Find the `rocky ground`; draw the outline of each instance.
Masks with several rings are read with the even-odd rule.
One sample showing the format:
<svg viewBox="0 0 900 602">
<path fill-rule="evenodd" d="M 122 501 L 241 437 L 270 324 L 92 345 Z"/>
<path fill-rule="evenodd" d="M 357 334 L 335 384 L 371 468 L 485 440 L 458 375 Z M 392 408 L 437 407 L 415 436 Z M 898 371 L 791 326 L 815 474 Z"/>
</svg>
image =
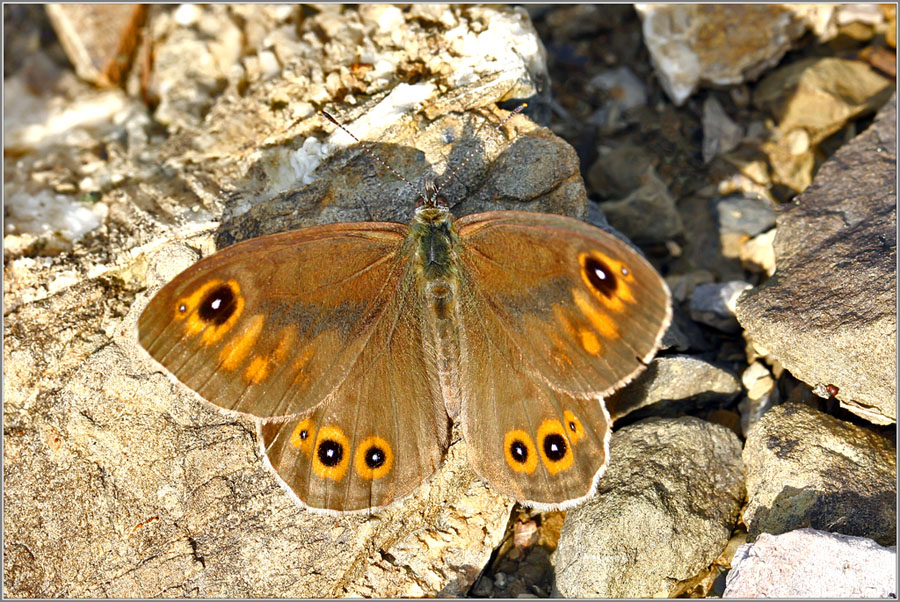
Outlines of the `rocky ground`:
<svg viewBox="0 0 900 602">
<path fill-rule="evenodd" d="M 509 7 L 412 6 L 128 6 L 98 8 L 4 5 L 4 595 L 15 597 L 475 596 L 479 597 L 896 596 L 896 105 L 895 8 L 875 5 L 584 5 Z M 567 512 L 532 512 L 490 490 L 472 472 L 458 436 L 439 472 L 413 496 L 374 515 L 322 517 L 298 508 L 282 491 L 259 458 L 252 421 L 223 416 L 159 373 L 135 341 L 135 321 L 154 291 L 197 259 L 235 241 L 321 222 L 410 219 L 412 192 L 315 112 L 322 107 L 336 115 L 382 159 L 415 182 L 468 161 L 446 186 L 457 216 L 493 208 L 551 211 L 613 226 L 637 244 L 665 277 L 674 296 L 675 317 L 658 356 L 638 379 L 606 401 L 615 422 L 610 465 L 593 500 Z M 530 107 L 500 132 L 493 125 L 524 98 Z"/>
</svg>

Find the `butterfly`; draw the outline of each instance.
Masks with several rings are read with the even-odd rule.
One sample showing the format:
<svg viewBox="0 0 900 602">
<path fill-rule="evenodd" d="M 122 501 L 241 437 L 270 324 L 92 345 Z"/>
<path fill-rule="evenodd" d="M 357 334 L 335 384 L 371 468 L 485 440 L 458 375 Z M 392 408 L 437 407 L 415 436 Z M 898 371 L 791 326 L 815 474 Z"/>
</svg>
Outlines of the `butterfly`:
<svg viewBox="0 0 900 602">
<path fill-rule="evenodd" d="M 237 243 L 197 262 L 164 286 L 150 301 L 138 320 L 139 343 L 165 369 L 216 407 L 256 418 L 261 455 L 299 505 L 324 512 L 371 511 L 408 496 L 437 470 L 449 448 L 452 421 L 458 421 L 472 468 L 494 489 L 536 509 L 568 508 L 592 496 L 608 463 L 611 420 L 602 398 L 630 381 L 654 355 L 671 318 L 670 294 L 660 275 L 638 252 L 614 235 L 571 217 L 516 211 L 492 211 L 455 218 L 434 184 L 426 186 L 410 224 L 386 222 L 338 223 L 273 234 Z"/>
</svg>

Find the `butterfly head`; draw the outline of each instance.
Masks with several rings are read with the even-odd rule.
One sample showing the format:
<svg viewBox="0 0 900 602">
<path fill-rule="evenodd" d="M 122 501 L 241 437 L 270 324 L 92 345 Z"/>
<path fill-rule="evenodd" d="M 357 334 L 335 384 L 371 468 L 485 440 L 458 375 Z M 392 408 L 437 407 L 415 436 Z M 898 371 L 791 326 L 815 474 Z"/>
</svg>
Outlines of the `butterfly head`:
<svg viewBox="0 0 900 602">
<path fill-rule="evenodd" d="M 449 213 L 449 204 L 446 198 L 439 194 L 439 189 L 434 179 L 428 178 L 423 185 L 425 189 L 424 194 L 419 196 L 416 201 L 416 216 L 429 215 L 437 215 Z"/>
</svg>

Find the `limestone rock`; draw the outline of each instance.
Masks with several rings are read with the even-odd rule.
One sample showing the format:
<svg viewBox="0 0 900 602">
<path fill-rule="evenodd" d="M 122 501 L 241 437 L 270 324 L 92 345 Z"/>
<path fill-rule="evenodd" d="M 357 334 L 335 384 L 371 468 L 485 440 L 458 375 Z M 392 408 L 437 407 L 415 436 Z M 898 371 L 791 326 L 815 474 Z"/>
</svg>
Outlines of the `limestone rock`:
<svg viewBox="0 0 900 602">
<path fill-rule="evenodd" d="M 639 4 L 635 6 L 643 21 L 644 39 L 663 87 L 676 105 L 680 105 L 701 85 L 727 85 L 752 80 L 779 61 L 794 41 L 805 32 L 807 24 L 784 5 L 696 5 Z"/>
<path fill-rule="evenodd" d="M 850 536 L 804 528 L 779 535 L 762 534 L 755 543 L 742 545 L 735 555 L 722 598 L 897 598 L 896 547 L 884 548 L 870 539 Z"/>
<path fill-rule="evenodd" d="M 569 597 L 666 597 L 677 591 L 679 582 L 694 576 L 713 563 L 729 541 L 744 496 L 743 469 L 740 459 L 740 443 L 736 435 L 726 428 L 691 417 L 677 419 L 649 419 L 621 429 L 613 435 L 610 454 L 611 463 L 596 496 L 584 505 L 568 512 L 554 557 L 558 592 Z"/>
<path fill-rule="evenodd" d="M 813 185 L 794 202 L 784 208 L 778 215 L 775 248 L 777 271 L 763 286 L 744 293 L 737 303 L 737 317 L 748 337 L 762 346 L 794 376 L 812 386 L 831 385 L 837 389 L 835 396 L 847 409 L 878 425 L 896 422 L 896 98 L 884 107 L 871 127 L 835 153 L 821 168 Z"/>
<path fill-rule="evenodd" d="M 896 448 L 888 439 L 869 430 L 838 419 L 802 404 L 786 403 L 771 409 L 750 429 L 743 453 L 747 477 L 748 503 L 743 515 L 751 540 L 763 533 L 779 534 L 804 526 L 874 539 L 883 545 L 894 545 L 896 525 Z"/>
</svg>

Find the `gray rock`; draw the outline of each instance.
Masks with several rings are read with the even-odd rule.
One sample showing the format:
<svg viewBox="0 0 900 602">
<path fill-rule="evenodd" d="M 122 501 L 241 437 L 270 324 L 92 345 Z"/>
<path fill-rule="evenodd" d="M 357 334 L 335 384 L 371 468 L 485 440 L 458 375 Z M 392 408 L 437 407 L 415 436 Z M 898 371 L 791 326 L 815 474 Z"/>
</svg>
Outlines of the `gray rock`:
<svg viewBox="0 0 900 602">
<path fill-rule="evenodd" d="M 663 243 L 681 233 L 683 229 L 683 224 L 674 199 L 665 184 L 659 177 L 651 165 L 642 175 L 640 186 L 621 200 L 603 202 L 600 205 L 610 224 L 638 244 Z"/>
<path fill-rule="evenodd" d="M 767 349 L 793 376 L 811 385 L 832 385 L 837 388 L 836 398 L 849 410 L 876 424 L 895 423 L 896 419 L 896 97 L 879 114 L 872 126 L 838 151 L 820 169 L 812 186 L 780 213 L 775 241 L 777 272 L 760 288 L 745 293 L 738 302 L 737 316 L 749 339 Z"/>
<path fill-rule="evenodd" d="M 618 419 L 633 411 L 655 404 L 664 404 L 668 402 L 689 402 L 692 407 L 703 407 L 714 401 L 727 401 L 734 398 L 741 390 L 741 385 L 736 376 L 728 371 L 700 359 L 685 355 L 655 357 L 646 369 L 628 386 L 618 391 L 606 399 L 607 406 L 613 419 Z"/>
<path fill-rule="evenodd" d="M 742 545 L 735 554 L 723 598 L 897 598 L 896 547 L 885 548 L 870 539 L 820 531 L 805 528 L 778 535 L 762 534 L 755 543 Z"/>
<path fill-rule="evenodd" d="M 673 317 L 672 322 L 663 337 L 661 344 L 661 350 L 674 350 L 679 352 L 696 351 L 710 351 L 711 347 L 702 328 L 683 310 L 677 304 L 673 309 Z"/>
<path fill-rule="evenodd" d="M 704 163 L 709 163 L 717 156 L 728 152 L 736 148 L 743 139 L 743 128 L 730 119 L 722 106 L 714 96 L 709 96 L 704 102 L 702 112 L 703 141 L 702 150 Z"/>
<path fill-rule="evenodd" d="M 841 420 L 799 403 L 786 403 L 769 410 L 750 431 L 742 453 L 747 475 L 748 503 L 742 514 L 752 540 L 761 533 L 779 534 L 804 526 L 874 539 L 883 545 L 895 545 L 896 517 L 896 447 L 888 439 L 869 430 Z"/>
<path fill-rule="evenodd" d="M 590 122 L 600 128 L 602 132 L 611 134 L 627 125 L 622 113 L 644 106 L 647 101 L 647 93 L 645 84 L 627 67 L 622 66 L 604 71 L 594 76 L 587 84 L 587 90 L 601 91 L 606 96 L 606 101 L 590 116 Z"/>
<path fill-rule="evenodd" d="M 740 233 L 753 237 L 772 228 L 776 222 L 774 207 L 771 201 L 761 198 L 754 198 L 742 196 L 730 196 L 719 200 L 716 204 L 716 210 L 718 217 L 720 231 L 730 233 Z"/>
<path fill-rule="evenodd" d="M 713 327 L 724 332 L 738 332 L 740 328 L 735 315 L 735 308 L 738 297 L 744 291 L 753 287 L 749 283 L 741 281 L 732 281 L 723 283 L 701 284 L 696 287 L 690 301 L 690 314 L 694 320 Z"/>
<path fill-rule="evenodd" d="M 586 178 L 592 192 L 599 196 L 601 200 L 611 200 L 623 198 L 641 186 L 644 176 L 653 165 L 653 159 L 645 149 L 629 144 L 624 144 L 613 149 L 598 158 L 588 170 Z"/>
<path fill-rule="evenodd" d="M 725 548 L 735 524 L 744 496 L 743 469 L 740 458 L 740 443 L 736 435 L 726 428 L 691 417 L 677 419 L 651 419 L 620 429 L 612 437 L 609 468 L 595 497 L 584 505 L 568 512 L 553 559 L 556 569 L 556 587 L 566 597 L 666 597 L 676 590 L 677 583 L 693 576 L 709 566 Z"/>
<path fill-rule="evenodd" d="M 691 233 L 684 238 L 682 255 L 673 259 L 670 269 L 674 274 L 688 274 L 698 270 L 711 272 L 716 282 L 725 282 L 745 279 L 746 275 L 739 261 L 728 254 L 724 246 L 713 202 L 707 195 L 691 194 L 678 199 L 678 207 L 681 215 L 685 233 Z"/>
<path fill-rule="evenodd" d="M 442 193 L 450 202 L 456 217 L 487 210 L 510 209 L 559 213 L 581 218 L 587 216 L 587 197 L 579 174 L 578 159 L 574 149 L 547 130 L 523 118 L 507 125 L 515 139 L 510 145 L 508 136 L 493 129 L 501 117 L 484 118 L 490 111 L 479 114 L 447 114 L 439 117 L 423 130 L 416 130 L 415 122 L 408 123 L 402 131 L 395 132 L 397 144 L 367 144 L 370 152 L 402 174 L 409 174 L 414 186 L 421 185 L 424 177 L 430 175 L 446 186 Z M 407 222 L 412 218 L 417 192 L 385 170 L 359 145 L 335 153 L 315 169 L 315 182 L 259 203 L 224 223 L 217 233 L 217 245 L 221 247 L 257 236 L 319 224 L 343 221 L 392 221 Z M 464 170 L 445 180 L 440 177 L 461 163 L 471 151 L 471 157 Z"/>
</svg>

